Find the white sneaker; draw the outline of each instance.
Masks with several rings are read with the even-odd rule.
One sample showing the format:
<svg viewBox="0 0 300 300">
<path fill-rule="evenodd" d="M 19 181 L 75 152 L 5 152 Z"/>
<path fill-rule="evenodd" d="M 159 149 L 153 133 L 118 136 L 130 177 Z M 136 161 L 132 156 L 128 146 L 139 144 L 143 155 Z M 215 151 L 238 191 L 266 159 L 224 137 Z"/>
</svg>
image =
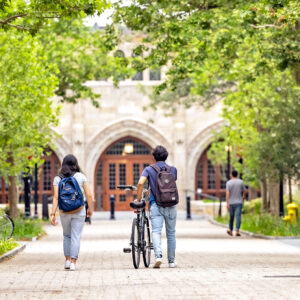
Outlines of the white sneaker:
<svg viewBox="0 0 300 300">
<path fill-rule="evenodd" d="M 70 271 L 75 271 L 76 269 L 76 265 L 74 263 L 70 263 Z"/>
<path fill-rule="evenodd" d="M 169 263 L 169 268 L 176 268 L 177 266 L 176 262 L 172 262 L 174 263 Z"/>
<path fill-rule="evenodd" d="M 154 268 L 160 268 L 160 266 L 162 262 L 162 258 L 157 258 L 155 259 L 155 263 L 153 267 Z"/>
<path fill-rule="evenodd" d="M 65 263 L 64 269 L 65 268 L 66 269 L 70 269 L 71 260 L 70 262 L 70 260 L 66 260 Z"/>
</svg>

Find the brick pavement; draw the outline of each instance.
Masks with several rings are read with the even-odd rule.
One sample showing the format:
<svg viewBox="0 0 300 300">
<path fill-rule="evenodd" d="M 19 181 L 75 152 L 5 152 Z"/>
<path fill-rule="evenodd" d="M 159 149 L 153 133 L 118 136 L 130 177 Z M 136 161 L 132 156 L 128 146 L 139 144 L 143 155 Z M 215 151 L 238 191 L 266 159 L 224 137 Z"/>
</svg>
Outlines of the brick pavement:
<svg viewBox="0 0 300 300">
<path fill-rule="evenodd" d="M 47 227 L 48 235 L 39 241 L 28 244 L 26 250 L 12 259 L 0 263 L 0 299 L 139 299 L 275 299 L 300 299 L 300 244 L 294 241 L 295 247 L 283 242 L 249 238 L 248 237 L 234 238 L 226 236 L 224 228 L 217 227 L 204 220 L 197 220 L 189 221 L 179 220 L 177 228 L 177 261 L 180 266 L 176 269 L 168 269 L 166 262 L 161 269 L 146 269 L 142 266 L 138 271 L 133 268 L 130 255 L 122 252 L 123 247 L 127 247 L 130 233 L 131 221 L 124 219 L 115 221 L 95 220 L 92 225 L 86 225 L 84 230 L 77 272 L 63 271 L 64 258 L 62 254 L 62 231 L 60 225 L 53 227 Z M 163 244 L 166 253 L 166 241 L 164 237 Z"/>
</svg>

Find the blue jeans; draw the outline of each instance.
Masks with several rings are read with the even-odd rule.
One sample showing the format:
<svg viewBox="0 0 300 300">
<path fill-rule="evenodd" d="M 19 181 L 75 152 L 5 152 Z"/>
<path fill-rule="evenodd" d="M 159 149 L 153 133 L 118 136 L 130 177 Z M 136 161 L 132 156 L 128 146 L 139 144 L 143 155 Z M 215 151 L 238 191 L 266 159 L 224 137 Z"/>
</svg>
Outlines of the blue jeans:
<svg viewBox="0 0 300 300">
<path fill-rule="evenodd" d="M 79 254 L 81 234 L 82 232 L 85 220 L 86 213 L 85 208 L 84 208 L 79 211 L 79 212 L 72 214 L 67 214 L 60 212 L 60 218 L 63 229 L 63 238 L 64 236 L 63 244 L 64 254 L 65 256 L 69 256 L 74 259 L 78 259 L 78 254 Z"/>
<path fill-rule="evenodd" d="M 169 263 L 175 262 L 175 253 L 176 245 L 175 228 L 176 224 L 177 212 L 176 206 L 168 207 L 164 208 L 159 206 L 155 203 L 153 203 L 150 208 L 150 216 L 152 228 L 152 238 L 155 256 L 157 258 L 162 257 L 161 240 L 161 234 L 163 225 L 163 221 L 165 221 L 167 239 L 168 249 L 168 259 Z"/>
<path fill-rule="evenodd" d="M 229 228 L 232 232 L 233 228 L 235 214 L 236 216 L 236 230 L 239 230 L 241 225 L 241 216 L 243 204 L 241 203 L 239 204 L 233 204 L 229 205 L 229 212 L 230 216 L 229 223 Z"/>
</svg>

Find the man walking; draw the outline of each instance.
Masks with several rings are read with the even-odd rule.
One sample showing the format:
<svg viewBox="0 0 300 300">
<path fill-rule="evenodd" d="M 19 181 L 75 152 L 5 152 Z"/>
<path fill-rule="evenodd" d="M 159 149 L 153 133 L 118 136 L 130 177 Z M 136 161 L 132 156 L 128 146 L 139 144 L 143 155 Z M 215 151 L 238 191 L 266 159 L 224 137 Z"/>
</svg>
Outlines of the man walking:
<svg viewBox="0 0 300 300">
<path fill-rule="evenodd" d="M 243 204 L 245 197 L 245 188 L 244 184 L 242 180 L 238 178 L 238 173 L 237 171 L 233 171 L 231 180 L 229 180 L 226 184 L 226 198 L 227 208 L 229 212 L 230 216 L 229 224 L 229 228 L 227 231 L 228 234 L 232 236 L 233 234 L 232 232 L 233 230 L 234 218 L 236 214 L 236 236 L 240 236 L 239 230 L 241 225 L 241 216 Z"/>
<path fill-rule="evenodd" d="M 156 162 L 154 165 L 149 166 L 144 169 L 142 175 L 139 180 L 137 188 L 137 201 L 141 201 L 141 198 L 144 184 L 148 178 L 150 185 L 150 216 L 152 228 L 152 238 L 155 255 L 155 261 L 154 268 L 160 268 L 162 261 L 161 235 L 164 220 L 165 222 L 168 248 L 168 262 L 170 268 L 176 268 L 175 257 L 176 240 L 175 231 L 177 212 L 176 205 L 178 202 L 178 193 L 175 181 L 177 180 L 177 168 L 168 166 L 165 162 L 168 156 L 168 151 L 162 146 L 157 146 L 152 153 Z"/>
</svg>

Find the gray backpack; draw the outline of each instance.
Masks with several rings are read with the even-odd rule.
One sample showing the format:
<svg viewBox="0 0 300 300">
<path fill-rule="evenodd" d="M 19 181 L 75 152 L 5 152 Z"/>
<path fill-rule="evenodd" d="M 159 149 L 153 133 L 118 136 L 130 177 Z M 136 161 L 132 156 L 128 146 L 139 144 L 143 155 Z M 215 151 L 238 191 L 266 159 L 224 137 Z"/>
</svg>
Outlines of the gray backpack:
<svg viewBox="0 0 300 300">
<path fill-rule="evenodd" d="M 179 200 L 178 192 L 176 183 L 174 177 L 170 171 L 171 167 L 167 165 L 167 166 L 161 168 L 154 164 L 150 166 L 157 172 L 156 190 L 155 193 L 155 199 L 158 206 L 165 207 L 170 207 L 175 205 L 178 204 Z"/>
</svg>

